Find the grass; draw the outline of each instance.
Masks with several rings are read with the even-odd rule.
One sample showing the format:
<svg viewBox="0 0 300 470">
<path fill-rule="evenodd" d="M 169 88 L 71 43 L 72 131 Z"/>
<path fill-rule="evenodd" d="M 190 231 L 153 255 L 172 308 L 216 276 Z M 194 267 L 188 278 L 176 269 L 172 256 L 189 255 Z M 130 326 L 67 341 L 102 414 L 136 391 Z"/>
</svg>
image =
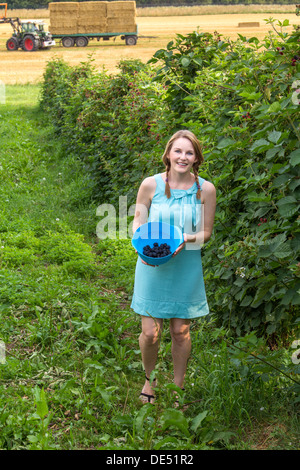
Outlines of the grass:
<svg viewBox="0 0 300 470">
<path fill-rule="evenodd" d="M 270 352 L 254 335 L 239 340 L 230 338 L 227 332 L 216 328 L 213 319 L 196 322 L 192 326 L 193 348 L 184 393 L 179 390 L 181 404 L 190 403 L 185 412 L 173 407 L 172 363 L 168 328 L 164 330 L 156 373 L 159 381 L 156 406 L 142 405 L 138 399 L 143 380 L 140 352 L 138 348 L 139 320 L 130 308 L 135 264 L 135 257 L 129 240 L 100 241 L 95 238 L 97 200 L 93 201 L 90 186 L 79 158 L 70 151 L 66 154 L 52 128 L 38 106 L 39 87 L 35 85 L 6 86 L 6 105 L 0 105 L 1 122 L 0 175 L 1 181 L 0 242 L 0 338 L 6 345 L 6 360 L 0 366 L 0 448 L 16 450 L 27 449 L 189 450 L 214 449 L 296 449 L 298 444 L 299 418 L 297 414 L 295 383 L 248 354 L 253 351 L 282 369 L 291 368 L 291 350 L 282 347 Z M 235 347 L 242 346 L 245 353 Z"/>
</svg>

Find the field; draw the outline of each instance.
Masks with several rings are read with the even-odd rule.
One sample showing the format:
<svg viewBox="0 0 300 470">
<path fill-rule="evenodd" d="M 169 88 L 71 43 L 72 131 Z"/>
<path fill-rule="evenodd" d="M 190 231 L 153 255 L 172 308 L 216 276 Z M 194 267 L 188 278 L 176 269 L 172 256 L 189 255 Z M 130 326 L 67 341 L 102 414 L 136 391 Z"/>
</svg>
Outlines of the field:
<svg viewBox="0 0 300 470">
<path fill-rule="evenodd" d="M 105 42 L 91 41 L 87 48 L 77 48 L 67 49 L 57 45 L 50 50 L 31 53 L 26 53 L 22 51 L 8 52 L 5 45 L 12 32 L 11 25 L 0 25 L 0 59 L 1 63 L 0 78 L 5 84 L 15 84 L 36 83 L 40 81 L 44 71 L 46 63 L 54 57 L 62 57 L 71 65 L 76 65 L 92 56 L 95 65 L 100 69 L 104 68 L 108 71 L 113 73 L 116 69 L 118 62 L 122 59 L 130 58 L 134 59 L 139 58 L 143 61 L 148 61 L 158 49 L 163 48 L 179 33 L 184 35 L 196 30 L 210 32 L 217 31 L 226 38 L 236 39 L 239 33 L 249 37 L 255 36 L 261 39 L 267 34 L 271 27 L 264 21 L 271 16 L 281 21 L 288 18 L 291 25 L 300 23 L 300 18 L 293 13 L 236 13 L 234 14 L 212 14 L 189 16 L 139 16 L 137 19 L 139 35 L 140 37 L 136 46 L 128 46 L 119 38 Z M 260 22 L 260 27 L 239 27 L 238 24 L 245 22 Z M 45 18 L 45 22 L 49 23 L 49 18 Z"/>
</svg>

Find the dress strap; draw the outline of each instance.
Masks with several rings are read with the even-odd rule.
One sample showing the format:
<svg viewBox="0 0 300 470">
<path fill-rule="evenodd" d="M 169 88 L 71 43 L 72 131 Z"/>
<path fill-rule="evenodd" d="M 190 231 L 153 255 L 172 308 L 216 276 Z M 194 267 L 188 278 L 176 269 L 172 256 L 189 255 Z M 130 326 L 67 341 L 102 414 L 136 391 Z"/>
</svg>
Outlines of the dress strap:
<svg viewBox="0 0 300 470">
<path fill-rule="evenodd" d="M 157 184 L 157 185 L 161 186 L 165 186 L 163 185 L 165 184 L 163 179 L 160 173 L 156 174 L 155 173 L 154 177 Z"/>
</svg>

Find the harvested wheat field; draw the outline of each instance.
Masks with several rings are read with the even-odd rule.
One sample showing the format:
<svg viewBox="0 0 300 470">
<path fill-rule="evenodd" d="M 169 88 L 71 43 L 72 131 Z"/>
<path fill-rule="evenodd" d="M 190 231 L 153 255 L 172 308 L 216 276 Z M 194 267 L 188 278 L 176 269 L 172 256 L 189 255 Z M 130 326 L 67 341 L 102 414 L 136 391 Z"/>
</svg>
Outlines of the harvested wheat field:
<svg viewBox="0 0 300 470">
<path fill-rule="evenodd" d="M 38 83 L 41 79 L 47 62 L 54 57 L 63 58 L 71 65 L 76 65 L 92 56 L 93 62 L 99 70 L 103 68 L 112 73 L 116 71 L 118 62 L 122 59 L 130 58 L 145 61 L 149 60 L 158 49 L 166 47 L 167 43 L 175 37 L 177 33 L 185 35 L 196 30 L 212 33 L 216 31 L 222 35 L 233 39 L 237 38 L 239 33 L 249 38 L 255 36 L 261 39 L 272 29 L 264 20 L 272 16 L 281 21 L 288 19 L 292 25 L 300 25 L 300 18 L 291 13 L 275 14 L 259 13 L 255 14 L 234 14 L 158 17 L 137 17 L 139 39 L 136 46 L 127 46 L 119 37 L 105 41 L 90 41 L 87 47 L 80 48 L 76 47 L 70 48 L 64 48 L 58 44 L 50 50 L 31 52 L 16 51 L 12 52 L 6 50 L 6 41 L 11 36 L 12 28 L 6 24 L 0 25 L 0 80 L 6 84 Z M 259 23 L 259 26 L 238 26 L 240 23 Z M 49 22 L 49 18 L 45 18 L 45 23 Z M 287 30 L 293 30 L 291 25 Z"/>
</svg>

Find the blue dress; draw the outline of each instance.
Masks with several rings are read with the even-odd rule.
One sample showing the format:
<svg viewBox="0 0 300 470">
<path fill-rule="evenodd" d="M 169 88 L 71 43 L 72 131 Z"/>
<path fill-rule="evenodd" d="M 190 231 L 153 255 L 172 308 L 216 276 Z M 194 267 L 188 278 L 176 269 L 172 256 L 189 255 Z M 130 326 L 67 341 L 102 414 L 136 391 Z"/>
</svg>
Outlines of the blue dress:
<svg viewBox="0 0 300 470">
<path fill-rule="evenodd" d="M 145 265 L 138 256 L 136 265 L 134 291 L 131 307 L 135 312 L 141 315 L 167 319 L 174 318 L 192 319 L 209 314 L 204 283 L 200 248 L 195 249 L 194 244 L 187 243 L 182 251 L 165 264 L 155 267 Z M 201 218 L 201 201 L 196 198 L 197 188 L 196 182 L 189 190 L 171 189 L 171 196 L 168 200 L 165 194 L 165 183 L 160 173 L 154 176 L 156 183 L 156 190 L 151 204 L 148 221 L 161 221 L 178 226 L 185 233 L 194 233 L 198 231 Z M 200 189 L 205 180 L 199 177 Z"/>
</svg>

